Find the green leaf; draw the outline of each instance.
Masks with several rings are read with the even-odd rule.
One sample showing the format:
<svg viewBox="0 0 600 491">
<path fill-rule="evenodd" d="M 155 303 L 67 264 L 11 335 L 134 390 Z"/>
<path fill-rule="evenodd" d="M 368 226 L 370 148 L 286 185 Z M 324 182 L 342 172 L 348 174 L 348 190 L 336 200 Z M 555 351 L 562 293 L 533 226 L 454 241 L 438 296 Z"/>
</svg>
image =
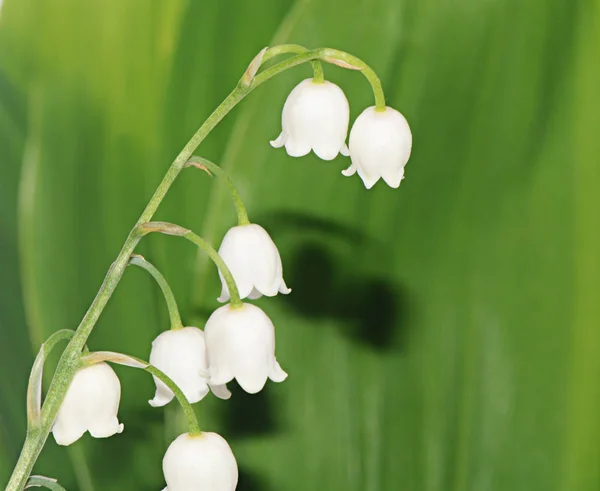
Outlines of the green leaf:
<svg viewBox="0 0 600 491">
<path fill-rule="evenodd" d="M 59 485 L 56 479 L 46 477 L 42 476 L 32 476 L 26 484 L 25 489 L 33 487 L 43 487 L 50 490 L 55 491 L 66 491 L 63 487 Z"/>
</svg>

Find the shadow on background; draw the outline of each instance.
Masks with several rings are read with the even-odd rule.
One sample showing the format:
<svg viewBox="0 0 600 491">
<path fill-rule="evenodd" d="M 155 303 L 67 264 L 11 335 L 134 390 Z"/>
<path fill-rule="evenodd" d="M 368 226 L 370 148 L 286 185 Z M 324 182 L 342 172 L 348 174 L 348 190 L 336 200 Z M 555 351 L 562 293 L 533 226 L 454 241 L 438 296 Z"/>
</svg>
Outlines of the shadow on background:
<svg viewBox="0 0 600 491">
<path fill-rule="evenodd" d="M 295 238 L 292 253 L 283 258 L 286 283 L 293 287 L 293 294 L 283 297 L 287 305 L 295 311 L 296 315 L 316 319 L 335 319 L 343 325 L 343 332 L 357 342 L 378 350 L 405 349 L 408 341 L 408 327 L 411 322 L 412 312 L 410 307 L 409 292 L 403 287 L 386 278 L 360 272 L 357 264 L 361 256 L 370 254 L 387 257 L 385 245 L 367 235 L 358 229 L 345 226 L 333 221 L 310 215 L 287 211 L 271 215 L 260 221 L 270 230 L 276 230 L 279 237 L 288 232 L 300 235 L 303 239 Z M 339 249 L 348 249 L 348 244 L 352 252 L 344 256 Z M 336 241 L 344 242 L 345 248 L 335 248 Z"/>
<path fill-rule="evenodd" d="M 273 404 L 269 397 L 269 382 L 263 390 L 256 394 L 249 394 L 242 390 L 236 382 L 232 381 L 228 386 L 232 393 L 232 397 L 227 402 L 223 409 L 223 417 L 222 422 L 224 426 L 226 434 L 236 438 L 241 438 L 265 435 L 271 434 L 276 432 L 281 428 L 276 418 Z"/>
<path fill-rule="evenodd" d="M 358 277 L 346 262 L 338 262 L 333 253 L 326 245 L 311 241 L 299 244 L 291 257 L 287 259 L 286 281 L 293 286 L 293 295 L 285 297 L 285 301 L 298 315 L 315 318 L 332 318 L 343 324 L 343 332 L 356 341 L 377 350 L 405 349 L 407 341 L 407 330 L 409 323 L 408 295 L 404 290 L 387 279 L 364 275 Z"/>
<path fill-rule="evenodd" d="M 256 473 L 250 473 L 247 469 L 243 468 L 239 468 L 239 480 L 235 491 L 270 491 L 273 489 L 272 486 L 267 485 L 264 480 L 258 477 Z"/>
</svg>

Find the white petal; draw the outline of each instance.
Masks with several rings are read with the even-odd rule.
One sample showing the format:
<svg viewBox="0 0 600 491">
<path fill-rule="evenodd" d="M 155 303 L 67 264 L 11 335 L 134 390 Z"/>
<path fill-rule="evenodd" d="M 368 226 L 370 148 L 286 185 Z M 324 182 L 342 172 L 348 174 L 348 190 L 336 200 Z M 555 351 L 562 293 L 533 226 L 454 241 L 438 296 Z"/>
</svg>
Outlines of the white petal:
<svg viewBox="0 0 600 491">
<path fill-rule="evenodd" d="M 241 298 L 257 298 L 262 294 L 269 296 L 273 296 L 277 294 L 283 282 L 281 259 L 277 248 L 270 236 L 263 228 L 256 224 L 251 224 L 233 227 L 226 233 L 218 252 L 230 270 L 238 288 Z M 222 285 L 222 294 L 219 300 L 229 300 L 228 288 L 221 275 Z"/>
<path fill-rule="evenodd" d="M 240 298 L 247 298 L 253 290 L 252 276 L 250 276 L 251 272 L 246 269 L 243 264 L 236 263 L 230 264 L 226 263 L 234 278 Z M 228 287 L 221 272 L 219 270 L 219 276 L 222 283 L 222 291 L 221 295 L 217 300 L 221 302 L 229 301 L 230 296 Z M 219 254 L 223 256 L 223 252 L 219 251 Z M 236 270 L 236 273 L 232 272 Z"/>
<path fill-rule="evenodd" d="M 250 394 L 255 394 L 261 391 L 266 383 L 268 376 L 263 368 L 251 364 L 240 362 L 237 366 L 238 370 L 236 378 L 237 381 L 244 391 Z M 253 368 L 257 368 L 253 371 L 251 369 Z"/>
<path fill-rule="evenodd" d="M 392 188 L 399 188 L 400 184 L 404 177 L 404 167 L 399 169 L 385 170 L 382 177 L 387 184 Z"/>
<path fill-rule="evenodd" d="M 282 280 L 279 289 L 279 293 L 286 294 L 292 293 L 290 292 L 293 291 L 289 288 L 288 288 L 285 282 L 282 277 Z"/>
<path fill-rule="evenodd" d="M 336 158 L 340 150 L 338 146 L 331 146 L 317 146 L 313 147 L 314 153 L 321 159 L 326 161 L 330 161 Z"/>
<path fill-rule="evenodd" d="M 90 425 L 89 430 L 92 437 L 99 438 L 106 438 L 123 431 L 124 425 L 119 423 L 118 419 L 114 417 L 104 421 L 95 421 Z"/>
<path fill-rule="evenodd" d="M 262 310 L 252 304 L 243 304 L 243 307 L 233 308 L 228 305 L 221 307 L 214 312 L 208 320 L 205 329 L 208 356 L 211 375 L 210 384 L 221 385 L 230 381 L 233 376 L 247 393 L 256 393 L 262 389 L 271 374 L 282 380 L 282 374 L 276 370 L 275 352 L 275 337 L 273 324 Z"/>
<path fill-rule="evenodd" d="M 220 366 L 215 362 L 210 372 L 211 374 L 209 381 L 210 386 L 223 386 L 233 380 L 234 376 L 232 370 L 227 366 Z"/>
<path fill-rule="evenodd" d="M 272 381 L 277 382 L 279 383 L 284 381 L 288 376 L 288 375 L 281 367 L 277 361 L 278 360 L 274 360 L 273 366 L 271 371 L 269 375 L 269 377 Z"/>
<path fill-rule="evenodd" d="M 76 441 L 88 430 L 94 437 L 108 437 L 123 430 L 123 426 L 118 423 L 117 414 L 120 398 L 120 382 L 113 369 L 107 363 L 99 363 L 78 370 L 71 383 L 63 401 L 52 430 L 56 441 L 61 445 L 68 445 Z"/>
<path fill-rule="evenodd" d="M 286 150 L 288 154 L 293 157 L 301 157 L 307 155 L 311 150 L 310 144 L 306 142 L 290 136 L 286 141 L 285 146 Z"/>
<path fill-rule="evenodd" d="M 259 308 L 245 303 L 243 311 L 239 313 L 230 326 L 230 339 L 228 340 L 231 351 L 230 366 L 239 385 L 247 392 L 252 394 L 261 391 L 267 380 L 273 362 L 275 342 L 274 337 L 274 328 L 269 318 Z"/>
<path fill-rule="evenodd" d="M 345 176 L 349 177 L 355 174 L 356 172 L 356 168 L 352 163 L 347 169 L 342 171 L 342 174 Z"/>
<path fill-rule="evenodd" d="M 155 378 L 155 382 L 157 386 L 154 398 L 148 401 L 149 405 L 153 407 L 160 407 L 164 406 L 170 402 L 174 397 L 173 392 L 169 389 L 161 382 Z"/>
<path fill-rule="evenodd" d="M 153 342 L 149 362 L 162 371 L 174 381 L 183 392 L 190 403 L 196 403 L 203 399 L 209 391 L 206 381 L 200 373 L 207 371 L 208 367 L 204 334 L 201 330 L 195 327 L 186 327 L 181 329 L 166 331 L 160 334 Z M 161 406 L 167 404 L 173 397 L 173 392 L 154 376 L 157 389 L 155 398 L 148 402 L 153 406 Z"/>
<path fill-rule="evenodd" d="M 392 187 L 398 187 L 403 174 L 403 168 L 409 159 L 412 145 L 412 136 L 408 124 L 402 114 L 392 108 L 388 108 L 384 111 L 376 111 L 373 106 L 364 110 L 356 120 L 350 133 L 349 146 L 352 163 L 367 188 L 371 187 L 383 176 L 384 180 Z"/>
<path fill-rule="evenodd" d="M 217 301 L 218 301 L 222 303 L 229 301 L 230 297 L 228 288 L 221 274 L 220 275 L 222 283 L 222 289 L 221 294 L 218 298 Z"/>
<path fill-rule="evenodd" d="M 55 440 L 58 445 L 66 446 L 70 445 L 81 438 L 87 429 L 83 424 L 77 425 L 74 419 L 70 422 L 60 421 L 55 422 L 52 431 Z"/>
<path fill-rule="evenodd" d="M 283 132 L 282 131 L 276 140 L 274 140 L 270 141 L 271 146 L 275 148 L 279 148 L 283 146 L 285 144 L 286 138 Z"/>
<path fill-rule="evenodd" d="M 262 295 L 261 291 L 260 293 L 256 288 L 253 288 L 251 292 L 248 296 L 247 298 L 252 299 L 250 300 L 255 300 L 261 297 Z"/>
<path fill-rule="evenodd" d="M 349 119 L 349 104 L 342 90 L 336 85 L 328 81 L 321 83 L 314 83 L 312 79 L 307 79 L 298 84 L 289 95 L 284 105 L 282 116 L 282 130 L 287 136 L 285 143 L 286 150 L 289 155 L 296 157 L 306 155 L 312 148 L 316 155 L 325 160 L 332 160 L 345 147 L 344 143 L 347 135 Z"/>
<path fill-rule="evenodd" d="M 366 189 L 370 189 L 378 182 L 381 177 L 380 175 L 372 174 L 368 174 L 363 171 L 359 168 L 358 173 L 359 177 L 361 178 L 364 184 Z"/>
<path fill-rule="evenodd" d="M 230 391 L 228 390 L 226 385 L 210 385 L 210 389 L 215 395 L 217 397 L 224 400 L 228 400 L 231 396 L 232 395 Z"/>
<path fill-rule="evenodd" d="M 187 434 L 180 435 L 169 447 L 163 460 L 163 470 L 168 489 L 172 491 L 189 491 L 196 490 L 219 491 L 234 491 L 238 481 L 238 472 L 236 460 L 228 444 L 222 437 L 215 433 L 204 432 L 200 435 L 194 436 Z"/>
</svg>

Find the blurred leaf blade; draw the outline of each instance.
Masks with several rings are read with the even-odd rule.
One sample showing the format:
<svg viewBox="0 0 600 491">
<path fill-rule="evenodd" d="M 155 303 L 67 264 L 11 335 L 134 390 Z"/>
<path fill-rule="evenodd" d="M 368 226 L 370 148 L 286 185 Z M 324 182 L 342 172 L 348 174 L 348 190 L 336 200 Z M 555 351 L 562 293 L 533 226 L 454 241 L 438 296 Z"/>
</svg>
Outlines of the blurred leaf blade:
<svg viewBox="0 0 600 491">
<path fill-rule="evenodd" d="M 360 55 L 382 75 L 389 103 L 406 114 L 415 135 L 414 153 L 399 191 L 381 185 L 367 192 L 359 180 L 340 177 L 347 161 L 320 162 L 313 155 L 297 161 L 267 144 L 279 131 L 281 108 L 289 90 L 311 71 L 301 67 L 255 92 L 201 147 L 198 153 L 224 165 L 246 198 L 251 219 L 266 226 L 280 246 L 291 296 L 258 302 L 277 323 L 278 357 L 290 379 L 252 398 L 237 391 L 229 404 L 209 399 L 201 404 L 202 424 L 230 439 L 242 470 L 239 489 L 450 490 L 587 490 L 599 486 L 597 430 L 597 295 L 598 291 L 597 144 L 597 8 L 559 1 L 449 2 L 347 1 L 249 2 L 38 2 L 5 0 L 0 25 L 0 40 L 9 40 L 15 51 L 1 45 L 0 71 L 12 84 L 0 84 L 0 143 L 11 166 L 1 168 L 0 185 L 18 180 L 34 182 L 21 187 L 23 294 L 33 344 L 54 330 L 76 326 L 135 218 L 179 148 L 235 83 L 253 56 L 266 45 L 291 41 L 311 46 L 330 45 Z M 147 405 L 152 383 L 124 370 L 122 416 L 127 432 L 106 441 L 82 441 L 70 450 L 76 457 L 87 456 L 95 489 L 146 489 L 162 485 L 159 461 L 177 430 Z M 90 341 L 95 349 L 122 350 L 145 358 L 152 338 L 166 327 L 167 316 L 157 291 L 145 276 L 128 273 Z M 174 238 L 152 237 L 140 250 L 163 270 L 179 298 L 184 319 L 200 324 L 216 306 L 217 276 L 212 266 Z M 183 174 L 157 216 L 198 230 L 216 245 L 234 217 L 224 189 L 198 173 Z M 12 357 L 19 360 L 22 393 L 31 354 L 20 301 L 10 301 L 0 314 L 0 325 L 21 324 L 11 334 Z M 354 118 L 372 99 L 360 75 L 326 66 L 326 76 L 345 88 Z M 68 489 L 74 487 L 75 475 L 51 440 L 39 464 L 41 473 L 58 476 Z M 2 264 L 16 257 L 16 195 L 3 192 L 3 223 L 12 232 L 3 236 Z M 7 474 L 18 443 L 2 437 L 0 472 Z M 5 389 L 1 415 L 19 426 L 19 406 Z M 18 289 L 19 279 L 13 270 L 4 283 Z M 12 85 L 26 95 L 20 103 Z M 26 167 L 34 156 L 36 174 Z"/>
</svg>

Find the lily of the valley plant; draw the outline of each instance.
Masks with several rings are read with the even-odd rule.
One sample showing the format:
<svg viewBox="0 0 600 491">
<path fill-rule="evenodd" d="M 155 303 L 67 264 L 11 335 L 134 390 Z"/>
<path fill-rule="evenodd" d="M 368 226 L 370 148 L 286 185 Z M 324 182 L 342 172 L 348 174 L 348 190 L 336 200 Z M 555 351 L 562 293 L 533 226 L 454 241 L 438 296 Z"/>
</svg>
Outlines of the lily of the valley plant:
<svg viewBox="0 0 600 491">
<path fill-rule="evenodd" d="M 374 71 L 360 59 L 339 50 L 325 48 L 310 50 L 297 45 L 283 45 L 264 49 L 253 60 L 235 88 L 200 127 L 176 158 L 128 236 L 92 304 L 76 331 L 59 330 L 42 345 L 31 372 L 27 398 L 28 432 L 22 451 L 6 489 L 15 491 L 34 486 L 63 489 L 54 479 L 30 475 L 50 432 L 59 445 L 70 445 L 88 432 L 94 438 L 105 438 L 122 433 L 128 424 L 118 416 L 121 387 L 118 377 L 108 363 L 116 363 L 144 370 L 155 378 L 156 392 L 148 404 L 161 408 L 176 398 L 187 418 L 189 431 L 176 438 L 168 448 L 162 462 L 167 490 L 233 491 L 237 487 L 238 471 L 233 452 L 226 440 L 216 433 L 201 430 L 192 405 L 207 397 L 231 398 L 227 385 L 234 380 L 248 393 L 258 393 L 269 380 L 280 383 L 288 377 L 276 357 L 276 329 L 267 313 L 245 300 L 291 293 L 284 279 L 282 261 L 276 243 L 264 228 L 250 221 L 240 195 L 227 174 L 218 166 L 193 154 L 212 129 L 252 90 L 278 74 L 300 64 L 312 62 L 314 77 L 298 83 L 283 105 L 281 134 L 271 145 L 284 148 L 290 156 L 301 157 L 312 151 L 324 161 L 350 156 L 350 164 L 343 174 L 349 176 L 357 173 L 368 190 L 381 178 L 392 188 L 399 187 L 411 151 L 412 137 L 406 119 L 396 110 L 386 106 L 380 81 Z M 116 352 L 90 352 L 86 345 L 88 338 L 129 264 L 146 269 L 162 289 L 170 316 L 170 326 L 147 347 L 149 362 Z M 134 253 L 141 238 L 155 232 L 185 238 L 208 254 L 218 268 L 222 284 L 222 292 L 218 300 L 225 303 L 214 311 L 204 326 L 184 326 L 173 294 L 165 278 L 148 260 Z M 152 218 L 174 181 L 186 167 L 196 167 L 223 179 L 230 190 L 238 215 L 238 223 L 225 234 L 218 252 L 207 242 L 190 230 L 172 223 L 153 222 Z M 376 104 L 362 111 L 352 126 L 347 146 L 350 106 L 340 87 L 324 79 L 322 61 L 362 73 L 371 85 Z M 63 352 L 42 406 L 42 372 L 46 355 L 62 340 L 70 340 Z M 267 62 L 282 55 L 291 55 L 277 64 Z M 287 366 L 284 359 L 283 364 L 291 373 L 300 367 Z"/>
</svg>

